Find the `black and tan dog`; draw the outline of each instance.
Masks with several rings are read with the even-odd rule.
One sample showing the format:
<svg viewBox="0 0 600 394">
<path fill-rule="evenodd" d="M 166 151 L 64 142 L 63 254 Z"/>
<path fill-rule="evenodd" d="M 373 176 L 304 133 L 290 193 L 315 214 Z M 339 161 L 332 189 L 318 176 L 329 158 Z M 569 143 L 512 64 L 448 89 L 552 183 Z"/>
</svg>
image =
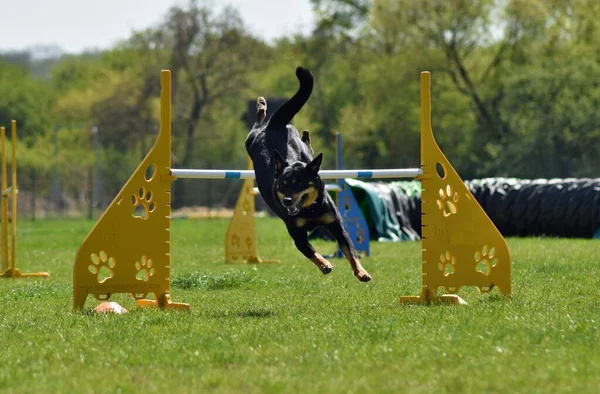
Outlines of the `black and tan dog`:
<svg viewBox="0 0 600 394">
<path fill-rule="evenodd" d="M 313 78 L 309 70 L 299 67 L 295 71 L 300 84 L 298 91 L 266 120 L 267 104 L 263 97 L 257 98 L 257 113 L 256 120 L 246 139 L 246 149 L 253 162 L 257 185 L 260 193 L 266 203 L 284 222 L 299 251 L 316 264 L 324 274 L 330 273 L 334 267 L 321 254 L 317 253 L 308 240 L 308 232 L 320 226 L 326 228 L 337 241 L 340 248 L 350 263 L 356 277 L 361 281 L 370 281 L 371 277 L 359 261 L 349 236 L 343 227 L 341 217 L 333 200 L 325 190 L 324 183 L 319 176 L 322 154 L 313 157 L 309 132 L 305 129 L 301 137 L 297 129 L 289 123 L 305 104 L 312 93 L 313 85 Z"/>
</svg>

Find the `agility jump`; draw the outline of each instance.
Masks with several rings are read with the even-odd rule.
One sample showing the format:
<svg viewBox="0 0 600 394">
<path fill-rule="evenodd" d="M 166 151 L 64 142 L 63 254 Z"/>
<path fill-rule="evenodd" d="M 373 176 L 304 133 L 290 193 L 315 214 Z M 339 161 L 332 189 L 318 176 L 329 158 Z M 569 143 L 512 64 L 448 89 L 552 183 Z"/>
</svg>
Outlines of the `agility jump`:
<svg viewBox="0 0 600 394">
<path fill-rule="evenodd" d="M 171 301 L 170 275 L 171 261 L 171 182 L 179 178 L 224 179 L 254 179 L 253 170 L 237 170 L 171 169 L 171 72 L 164 69 L 161 73 L 161 121 L 159 134 L 153 147 L 87 236 L 78 250 L 73 266 L 73 307 L 82 310 L 90 293 L 98 300 L 106 301 L 113 293 L 126 293 L 135 298 L 139 306 L 157 306 L 163 308 L 189 309 L 189 304 Z M 431 126 L 430 72 L 422 72 L 420 79 L 421 101 L 421 169 L 320 170 L 321 179 L 360 178 L 419 178 L 422 186 L 422 283 L 420 295 L 399 297 L 402 303 L 465 303 L 457 294 L 461 287 L 474 286 L 481 292 L 489 292 L 496 286 L 500 293 L 509 297 L 511 293 L 511 261 L 509 249 L 503 237 L 470 192 L 435 142 Z M 141 206 L 145 216 L 134 216 Z M 444 289 L 448 294 L 438 295 L 438 289 Z M 155 299 L 146 299 L 150 293 Z"/>
<path fill-rule="evenodd" d="M 6 156 L 6 138 L 5 127 L 0 128 L 2 171 L 2 191 L 1 220 L 2 224 L 0 232 L 1 252 L 0 258 L 1 264 L 0 277 L 7 278 L 40 277 L 46 278 L 50 274 L 46 272 L 30 273 L 24 273 L 16 267 L 17 220 L 17 196 L 18 192 L 17 181 L 16 149 L 17 141 L 17 127 L 16 120 L 12 120 L 11 127 L 12 163 L 11 167 L 12 179 L 11 187 L 8 187 L 8 180 Z M 8 226 L 9 220 L 11 223 L 11 231 L 10 254 L 9 253 L 9 243 Z M 11 201 L 11 219 L 9 219 L 9 196 Z"/>
</svg>

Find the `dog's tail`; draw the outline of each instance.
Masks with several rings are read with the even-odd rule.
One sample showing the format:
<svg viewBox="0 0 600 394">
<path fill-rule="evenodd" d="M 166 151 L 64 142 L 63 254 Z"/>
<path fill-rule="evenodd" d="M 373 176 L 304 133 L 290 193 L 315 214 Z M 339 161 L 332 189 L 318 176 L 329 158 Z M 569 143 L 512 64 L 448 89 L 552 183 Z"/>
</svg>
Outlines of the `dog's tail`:
<svg viewBox="0 0 600 394">
<path fill-rule="evenodd" d="M 297 114 L 307 101 L 312 92 L 313 86 L 313 77 L 309 70 L 301 67 L 296 68 L 296 75 L 300 83 L 298 91 L 287 101 L 283 104 L 274 112 L 268 123 L 276 128 L 279 126 L 285 126 L 290 123 L 293 117 Z"/>
</svg>

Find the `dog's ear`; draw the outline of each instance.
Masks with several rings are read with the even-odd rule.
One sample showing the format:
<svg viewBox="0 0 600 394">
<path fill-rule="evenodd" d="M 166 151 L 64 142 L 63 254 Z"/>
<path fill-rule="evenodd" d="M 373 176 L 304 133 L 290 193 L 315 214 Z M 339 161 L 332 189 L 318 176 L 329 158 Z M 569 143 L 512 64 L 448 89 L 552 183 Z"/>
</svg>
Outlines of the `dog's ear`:
<svg viewBox="0 0 600 394">
<path fill-rule="evenodd" d="M 307 166 L 308 169 L 313 172 L 316 173 L 320 170 L 322 159 L 323 154 L 321 153 L 318 154 Z"/>
<path fill-rule="evenodd" d="M 278 151 L 279 150 L 275 150 L 274 152 L 275 170 L 276 176 L 280 175 L 283 171 L 283 170 L 287 165 L 287 164 Z"/>
</svg>

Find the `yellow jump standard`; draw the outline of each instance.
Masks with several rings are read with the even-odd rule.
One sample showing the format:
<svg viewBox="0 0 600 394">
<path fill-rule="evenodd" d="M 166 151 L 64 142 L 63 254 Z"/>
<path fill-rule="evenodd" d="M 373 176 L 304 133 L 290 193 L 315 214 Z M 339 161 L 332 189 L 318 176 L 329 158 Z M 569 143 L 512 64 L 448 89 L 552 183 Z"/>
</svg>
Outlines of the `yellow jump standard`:
<svg viewBox="0 0 600 394">
<path fill-rule="evenodd" d="M 2 185 L 1 220 L 0 241 L 2 249 L 0 257 L 1 263 L 0 277 L 5 278 L 40 277 L 46 278 L 50 274 L 46 272 L 30 273 L 24 273 L 16 267 L 17 218 L 17 196 L 18 192 L 17 183 L 16 151 L 17 137 L 17 128 L 16 121 L 12 120 L 11 124 L 12 132 L 12 164 L 11 168 L 12 176 L 12 182 L 11 187 L 8 187 L 8 181 L 6 157 L 6 137 L 5 128 L 1 126 L 0 131 L 2 162 Z M 10 255 L 9 257 L 8 226 L 9 219 L 11 224 L 11 232 Z M 12 219 L 9 218 L 9 196 L 11 200 L 11 208 Z"/>
</svg>

